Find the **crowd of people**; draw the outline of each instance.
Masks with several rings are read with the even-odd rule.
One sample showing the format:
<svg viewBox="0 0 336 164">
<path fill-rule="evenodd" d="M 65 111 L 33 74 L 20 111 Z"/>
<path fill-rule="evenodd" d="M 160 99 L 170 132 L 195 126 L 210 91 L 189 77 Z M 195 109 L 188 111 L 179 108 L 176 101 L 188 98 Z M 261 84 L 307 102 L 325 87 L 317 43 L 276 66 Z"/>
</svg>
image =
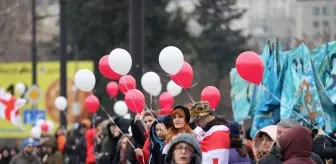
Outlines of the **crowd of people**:
<svg viewBox="0 0 336 164">
<path fill-rule="evenodd" d="M 214 114 L 207 102 L 201 101 L 189 106 L 176 106 L 170 114 L 160 114 L 155 111 L 147 111 L 138 115 L 133 119 L 126 119 L 118 117 L 112 119 L 95 118 L 91 121 L 83 120 L 75 125 L 71 130 L 67 132 L 61 128 L 57 130 L 55 135 L 44 135 L 39 139 L 31 138 L 23 141 L 21 152 L 14 149 L 2 148 L 0 164 L 72 164 L 202 164 L 295 164 L 324 164 L 336 163 L 336 144 L 333 133 L 329 135 L 324 134 L 323 129 L 316 129 L 310 130 L 291 119 L 283 119 L 276 125 L 271 125 L 259 130 L 253 138 L 249 137 L 249 132 L 243 130 L 240 124 L 234 121 L 229 121 L 226 117 Z"/>
</svg>

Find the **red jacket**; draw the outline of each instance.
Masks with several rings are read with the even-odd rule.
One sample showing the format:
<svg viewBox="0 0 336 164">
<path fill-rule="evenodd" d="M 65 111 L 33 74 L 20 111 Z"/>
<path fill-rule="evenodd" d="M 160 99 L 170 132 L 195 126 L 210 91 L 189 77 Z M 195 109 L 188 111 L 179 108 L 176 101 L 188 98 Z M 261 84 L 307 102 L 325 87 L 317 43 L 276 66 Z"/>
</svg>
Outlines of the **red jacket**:
<svg viewBox="0 0 336 164">
<path fill-rule="evenodd" d="M 89 130 L 85 133 L 86 147 L 87 145 L 86 156 L 86 164 L 93 164 L 97 161 L 96 160 L 94 153 L 94 140 L 96 131 L 95 129 L 91 129 Z"/>
<path fill-rule="evenodd" d="M 146 139 L 143 147 L 142 150 L 144 157 L 140 156 L 138 156 L 136 157 L 139 163 L 140 164 L 148 164 L 148 160 L 150 153 L 149 148 L 150 144 L 149 135 L 148 137 L 148 133 L 147 131 L 144 135 L 146 136 Z"/>
</svg>

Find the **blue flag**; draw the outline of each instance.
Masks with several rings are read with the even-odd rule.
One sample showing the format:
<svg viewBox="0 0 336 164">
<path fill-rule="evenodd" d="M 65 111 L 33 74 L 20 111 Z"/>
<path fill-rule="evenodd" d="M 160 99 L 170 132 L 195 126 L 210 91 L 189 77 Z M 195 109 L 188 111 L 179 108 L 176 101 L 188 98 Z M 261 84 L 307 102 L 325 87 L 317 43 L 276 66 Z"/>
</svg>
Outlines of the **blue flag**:
<svg viewBox="0 0 336 164">
<path fill-rule="evenodd" d="M 242 79 L 237 72 L 236 69 L 232 68 L 230 74 L 231 90 L 231 94 L 232 108 L 234 116 L 234 120 L 238 122 L 241 122 L 249 118 L 249 114 L 251 109 L 251 100 L 253 88 L 253 84 L 250 83 Z"/>
<path fill-rule="evenodd" d="M 277 61 L 276 52 L 270 50 L 267 45 L 264 50 L 263 54 L 265 61 L 264 74 L 262 84 L 262 86 L 256 89 L 257 95 L 258 96 L 254 96 L 255 106 L 252 128 L 251 129 L 251 137 L 253 137 L 258 130 L 267 126 L 274 124 L 279 121 L 280 115 L 279 104 L 276 99 L 275 103 L 273 98 L 277 89 L 278 78 Z"/>
</svg>

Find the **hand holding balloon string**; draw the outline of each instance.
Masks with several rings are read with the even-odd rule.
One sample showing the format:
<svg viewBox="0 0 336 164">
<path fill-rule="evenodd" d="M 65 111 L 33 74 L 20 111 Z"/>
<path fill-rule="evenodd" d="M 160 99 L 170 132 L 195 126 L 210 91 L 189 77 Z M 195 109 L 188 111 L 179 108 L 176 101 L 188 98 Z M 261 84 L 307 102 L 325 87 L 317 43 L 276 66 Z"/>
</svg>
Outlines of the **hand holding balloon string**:
<svg viewBox="0 0 336 164">
<path fill-rule="evenodd" d="M 132 105 L 132 106 L 136 106 L 136 104 L 138 103 L 146 109 L 146 111 L 148 111 L 157 123 L 159 123 L 155 116 L 153 114 L 150 110 L 148 106 L 147 107 L 146 103 L 139 100 L 137 103 L 135 101 L 137 101 L 137 100 L 133 100 L 131 97 Z M 133 88 L 136 88 L 133 83 L 132 85 L 131 83 L 131 86 L 132 88 L 128 88 L 129 87 L 128 85 L 124 85 L 127 91 L 127 94 L 130 94 L 132 98 L 133 97 L 137 97 L 136 96 L 131 90 Z M 121 77 L 120 82 L 126 84 L 126 79 L 122 78 Z M 140 118 L 140 120 L 144 127 L 146 128 L 145 123 L 144 123 L 142 118 Z M 141 113 L 140 110 L 139 112 L 137 108 L 136 110 L 136 113 Z M 145 129 L 148 130 L 150 129 Z"/>
<path fill-rule="evenodd" d="M 100 104 L 99 105 L 100 107 L 108 117 L 110 121 L 111 121 L 115 124 L 114 120 L 113 119 L 108 113 L 104 107 Z M 127 139 L 131 146 L 135 149 L 137 149 L 135 147 L 129 139 Z M 124 134 L 118 126 L 116 126 L 119 132 L 124 135 Z M 94 96 L 94 95 L 91 91 L 91 95 Z"/>
</svg>

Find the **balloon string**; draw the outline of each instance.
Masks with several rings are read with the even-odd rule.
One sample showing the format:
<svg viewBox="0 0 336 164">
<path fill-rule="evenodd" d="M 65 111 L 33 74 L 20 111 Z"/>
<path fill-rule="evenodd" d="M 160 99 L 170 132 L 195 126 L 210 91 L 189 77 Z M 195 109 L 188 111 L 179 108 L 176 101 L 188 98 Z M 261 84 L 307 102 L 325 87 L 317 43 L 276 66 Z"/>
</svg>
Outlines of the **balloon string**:
<svg viewBox="0 0 336 164">
<path fill-rule="evenodd" d="M 150 108 L 152 111 L 153 101 L 153 97 L 151 93 L 150 95 Z"/>
<path fill-rule="evenodd" d="M 192 102 L 194 105 L 195 102 L 190 94 L 186 89 L 185 87 L 182 87 L 185 92 L 189 98 Z M 176 78 L 180 84 L 182 84 L 178 77 L 176 75 Z M 194 84 L 197 85 L 197 84 L 198 83 Z"/>
<path fill-rule="evenodd" d="M 261 89 L 266 91 L 273 97 L 288 109 L 290 109 L 288 105 L 281 100 L 275 95 L 270 91 L 262 84 L 261 83 L 258 87 L 262 88 Z M 300 114 L 294 110 L 291 111 L 296 114 L 298 116 L 308 124 L 312 126 L 316 129 L 320 129 L 319 128 L 311 123 L 309 122 L 311 121 L 309 121 Z M 326 136 L 332 140 L 336 142 L 336 140 L 331 137 L 327 134 L 324 135 Z"/>
<path fill-rule="evenodd" d="M 143 103 L 140 101 L 139 103 L 144 106 L 145 111 L 148 111 L 157 123 L 160 123 L 156 118 L 152 112 L 150 110 L 146 104 L 147 103 Z M 143 120 L 143 118 L 140 118 L 140 120 L 142 124 L 147 131 L 149 131 L 149 128 L 148 130 Z M 125 79 L 122 79 L 121 82 L 123 83 L 127 90 L 129 90 L 131 89 L 127 87 Z M 134 101 L 136 100 L 131 99 L 133 105 L 135 106 L 135 102 Z M 135 88 L 137 87 L 132 84 L 132 87 Z M 130 92 L 132 95 L 132 97 L 136 97 L 133 95 L 134 94 Z M 138 110 L 136 110 L 137 114 L 140 113 Z M 162 129 L 165 131 L 166 134 L 168 132 L 164 129 Z"/>
<path fill-rule="evenodd" d="M 119 127 L 114 121 L 112 117 L 111 117 L 103 106 L 99 103 L 100 108 L 103 110 L 108 117 L 111 122 L 115 124 L 119 132 L 123 135 L 124 135 L 124 134 Z M 129 139 L 127 137 L 127 140 L 134 149 L 137 149 L 135 147 Z M 92 91 L 91 94 L 92 95 L 93 95 Z M 94 116 L 96 115 L 95 113 Z"/>
</svg>

